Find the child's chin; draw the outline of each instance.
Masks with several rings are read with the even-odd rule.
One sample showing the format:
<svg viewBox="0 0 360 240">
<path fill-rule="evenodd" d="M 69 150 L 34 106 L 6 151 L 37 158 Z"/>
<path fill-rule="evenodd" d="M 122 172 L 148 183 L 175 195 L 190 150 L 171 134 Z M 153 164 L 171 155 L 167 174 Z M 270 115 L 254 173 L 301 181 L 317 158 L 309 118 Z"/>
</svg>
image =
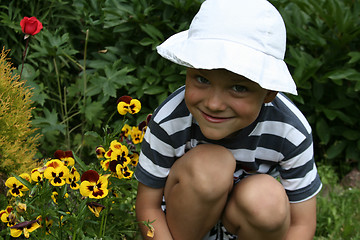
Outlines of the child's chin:
<svg viewBox="0 0 360 240">
<path fill-rule="evenodd" d="M 227 133 L 222 131 L 216 130 L 204 130 L 204 131 L 202 130 L 203 135 L 208 139 L 213 140 L 220 140 L 226 138 L 230 135 L 232 135 L 232 133 Z"/>
</svg>

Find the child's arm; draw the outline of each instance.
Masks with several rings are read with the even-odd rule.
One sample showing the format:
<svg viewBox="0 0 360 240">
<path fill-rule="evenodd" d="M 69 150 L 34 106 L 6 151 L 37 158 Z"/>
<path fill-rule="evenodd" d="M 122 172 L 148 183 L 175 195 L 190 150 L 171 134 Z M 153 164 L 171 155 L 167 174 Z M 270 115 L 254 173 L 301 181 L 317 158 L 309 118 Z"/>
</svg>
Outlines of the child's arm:
<svg viewBox="0 0 360 240">
<path fill-rule="evenodd" d="M 164 213 L 161 208 L 161 204 L 163 197 L 163 193 L 164 189 L 162 188 L 158 189 L 149 187 L 139 182 L 137 195 L 136 206 L 136 213 L 138 222 L 147 221 L 151 222 L 154 221 L 151 225 L 154 227 L 155 233 L 154 238 L 147 237 L 147 233 L 149 229 L 142 223 L 139 224 L 143 238 L 148 240 L 152 239 L 157 240 L 171 240 L 172 238 L 171 234 L 167 225 L 166 218 Z"/>
<path fill-rule="evenodd" d="M 315 233 L 316 227 L 316 196 L 304 202 L 298 203 L 294 203 L 290 205 L 291 219 L 291 224 L 286 239 L 297 240 L 297 239 L 302 240 L 309 240 L 313 239 Z"/>
</svg>

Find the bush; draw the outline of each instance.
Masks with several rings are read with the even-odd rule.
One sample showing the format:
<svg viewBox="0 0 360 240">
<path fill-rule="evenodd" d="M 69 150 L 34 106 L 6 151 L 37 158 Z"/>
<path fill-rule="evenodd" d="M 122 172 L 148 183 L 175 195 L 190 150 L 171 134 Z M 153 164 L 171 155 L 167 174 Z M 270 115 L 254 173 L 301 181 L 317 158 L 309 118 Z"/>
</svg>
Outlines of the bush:
<svg viewBox="0 0 360 240">
<path fill-rule="evenodd" d="M 321 160 L 336 167 L 341 176 L 350 170 L 355 166 L 360 168 L 360 126 L 359 122 L 360 108 L 359 104 L 360 100 L 360 74 L 358 70 L 360 66 L 360 52 L 358 47 L 360 43 L 360 5 L 359 1 L 346 0 L 342 1 L 336 0 L 321 0 L 317 1 L 305 0 L 279 1 L 273 0 L 275 4 L 281 12 L 287 26 L 288 46 L 286 59 L 299 90 L 299 96 L 293 98 L 308 119 L 314 130 L 315 150 L 317 159 Z"/>
<path fill-rule="evenodd" d="M 37 140 L 39 136 L 34 134 L 35 130 L 31 129 L 30 121 L 31 115 L 31 99 L 32 93 L 30 89 L 24 86 L 24 82 L 19 81 L 19 76 L 13 73 L 14 69 L 6 57 L 9 51 L 3 49 L 0 55 L 0 175 L 4 176 L 11 172 L 17 173 L 28 170 L 35 167 L 38 163 L 33 159 L 37 150 Z"/>
</svg>

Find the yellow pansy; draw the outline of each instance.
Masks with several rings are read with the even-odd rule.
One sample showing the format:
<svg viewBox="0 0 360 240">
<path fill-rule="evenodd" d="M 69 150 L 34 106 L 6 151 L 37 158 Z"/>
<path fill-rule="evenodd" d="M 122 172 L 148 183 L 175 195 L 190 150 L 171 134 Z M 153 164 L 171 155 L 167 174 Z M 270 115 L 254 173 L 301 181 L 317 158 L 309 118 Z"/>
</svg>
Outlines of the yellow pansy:
<svg viewBox="0 0 360 240">
<path fill-rule="evenodd" d="M 45 164 L 47 167 L 44 173 L 44 177 L 47 179 L 49 179 L 51 184 L 54 186 L 61 186 L 65 184 L 66 183 L 66 179 L 69 173 L 69 169 L 65 166 L 63 162 L 57 159 L 53 159 L 55 160 L 51 160 Z"/>
</svg>

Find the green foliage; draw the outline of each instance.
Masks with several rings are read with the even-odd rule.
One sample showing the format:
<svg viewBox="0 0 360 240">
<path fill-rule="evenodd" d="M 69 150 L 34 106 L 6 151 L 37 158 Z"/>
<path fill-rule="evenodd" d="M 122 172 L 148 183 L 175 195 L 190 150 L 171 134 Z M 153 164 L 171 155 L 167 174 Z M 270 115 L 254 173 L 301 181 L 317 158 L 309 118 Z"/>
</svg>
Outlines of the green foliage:
<svg viewBox="0 0 360 240">
<path fill-rule="evenodd" d="M 5 175 L 11 172 L 21 172 L 32 168 L 37 165 L 36 160 L 33 159 L 36 153 L 37 141 L 39 137 L 34 135 L 34 130 L 32 130 L 30 125 L 31 111 L 31 99 L 32 94 L 29 88 L 24 87 L 24 82 L 19 82 L 19 76 L 13 73 L 14 69 L 6 57 L 9 51 L 3 49 L 0 53 L 0 177 L 3 173 Z"/>
<path fill-rule="evenodd" d="M 173 91 L 184 83 L 184 68 L 171 64 L 157 55 L 155 47 L 172 34 L 187 28 L 201 1 L 165 0 L 161 1 L 127 0 L 118 1 L 112 0 L 93 1 L 77 0 L 48 0 L 42 1 L 19 0 L 0 5 L 2 12 L 0 16 L 0 39 L 7 48 L 13 48 L 12 56 L 17 65 L 20 65 L 24 44 L 19 23 L 23 16 L 35 16 L 43 23 L 44 29 L 31 40 L 24 67 L 23 79 L 27 79 L 27 84 L 32 87 L 34 94 L 32 98 L 37 107 L 34 113 L 33 125 L 39 128 L 42 134 L 40 152 L 45 156 L 54 151 L 52 142 L 56 141 L 64 149 L 74 149 L 80 156 L 87 155 L 96 145 L 93 137 L 83 135 L 88 130 L 99 131 L 103 122 L 116 125 L 115 121 L 110 122 L 109 116 L 113 113 L 117 97 L 124 95 L 131 95 L 140 99 L 144 103 L 142 120 L 151 112 Z"/>
<path fill-rule="evenodd" d="M 358 207 L 360 196 L 360 189 L 352 189 L 350 188 L 346 189 L 339 185 L 339 179 L 334 167 L 329 165 L 319 164 L 318 169 L 319 174 L 323 183 L 323 188 L 317 198 L 317 227 L 315 240 L 340 239 L 338 240 L 347 239 L 359 239 L 360 235 L 360 211 Z"/>
<path fill-rule="evenodd" d="M 360 239 L 360 211 L 358 206 L 360 195 L 360 189 L 349 189 L 345 190 L 338 186 L 335 188 L 326 195 L 320 194 L 317 199 L 317 225 L 316 238 L 317 240 L 324 239 L 337 239 L 341 240 L 356 239 Z"/>
<path fill-rule="evenodd" d="M 337 184 L 339 183 L 339 179 L 334 169 L 335 168 L 330 165 L 318 164 L 318 173 L 324 186 L 329 188 L 333 187 Z"/>
<path fill-rule="evenodd" d="M 343 175 L 355 165 L 360 165 L 360 126 L 359 122 L 360 108 L 360 74 L 358 70 L 360 66 L 360 52 L 358 47 L 360 43 L 360 2 L 349 0 L 322 0 L 316 1 L 308 0 L 274 1 L 274 5 L 278 7 L 285 21 L 287 27 L 288 45 L 286 60 L 299 89 L 299 96 L 293 98 L 297 103 L 310 122 L 314 130 L 315 148 L 317 159 L 321 159 L 338 167 L 339 174 Z"/>
<path fill-rule="evenodd" d="M 12 49 L 11 56 L 16 65 L 20 65 L 24 44 L 19 23 L 23 16 L 35 16 L 44 24 L 44 29 L 31 40 L 25 64 L 23 77 L 34 93 L 32 99 L 37 107 L 34 113 L 34 126 L 41 128 L 42 137 L 40 152 L 46 155 L 54 150 L 51 143 L 55 141 L 62 144 L 62 148 L 71 149 L 78 145 L 77 153 L 86 155 L 96 145 L 92 136 L 84 136 L 84 132 L 91 130 L 98 131 L 103 122 L 115 123 L 109 120 L 117 98 L 122 95 L 131 95 L 140 99 L 143 103 L 143 118 L 155 109 L 161 101 L 184 82 L 184 68 L 170 63 L 159 56 L 154 48 L 172 34 L 187 29 L 202 0 L 193 1 L 173 0 L 150 1 L 140 0 L 103 0 L 99 1 L 71 0 L 47 0 L 43 1 L 17 0 L 0 4 L 0 40 L 6 47 Z M 314 132 L 316 158 L 321 159 L 337 167 L 342 176 L 355 165 L 360 163 L 359 105 L 360 75 L 358 70 L 360 61 L 359 42 L 360 2 L 351 0 L 321 0 L 317 1 L 305 0 L 270 0 L 281 12 L 287 26 L 288 39 L 286 61 L 299 88 L 299 96 L 292 97 L 309 120 Z"/>
</svg>

